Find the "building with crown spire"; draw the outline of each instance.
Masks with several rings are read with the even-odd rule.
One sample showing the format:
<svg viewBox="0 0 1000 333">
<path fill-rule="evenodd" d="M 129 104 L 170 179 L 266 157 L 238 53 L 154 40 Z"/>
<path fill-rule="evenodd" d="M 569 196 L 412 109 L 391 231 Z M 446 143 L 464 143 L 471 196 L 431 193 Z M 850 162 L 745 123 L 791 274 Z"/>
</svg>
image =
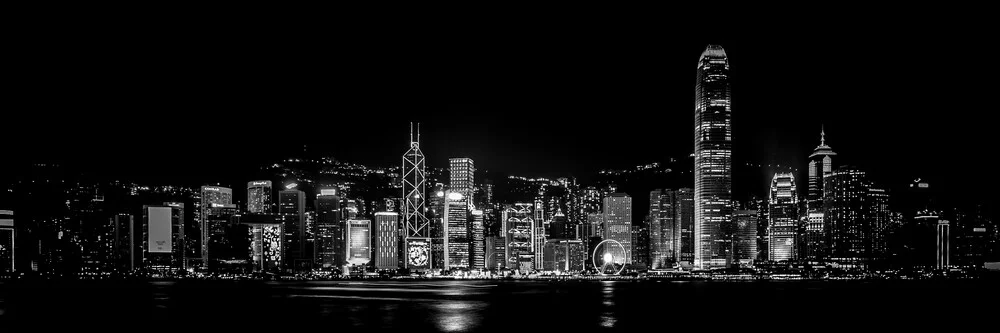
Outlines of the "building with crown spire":
<svg viewBox="0 0 1000 333">
<path fill-rule="evenodd" d="M 809 157 L 808 170 L 808 180 L 807 199 L 809 210 L 822 208 L 823 195 L 824 177 L 832 173 L 833 169 L 833 163 L 832 156 L 838 155 L 825 142 L 825 128 L 821 128 L 821 141 Z"/>
</svg>

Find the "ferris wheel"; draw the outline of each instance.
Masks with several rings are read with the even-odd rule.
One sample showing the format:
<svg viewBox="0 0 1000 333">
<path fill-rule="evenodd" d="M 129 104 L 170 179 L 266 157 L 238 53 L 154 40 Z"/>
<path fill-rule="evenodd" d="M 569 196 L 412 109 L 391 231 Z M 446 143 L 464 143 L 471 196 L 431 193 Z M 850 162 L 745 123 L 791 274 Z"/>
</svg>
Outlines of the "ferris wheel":
<svg viewBox="0 0 1000 333">
<path fill-rule="evenodd" d="M 623 271 L 628 261 L 628 254 L 624 246 L 620 242 L 609 239 L 601 242 L 595 247 L 592 257 L 592 263 L 601 275 L 618 275 Z"/>
</svg>

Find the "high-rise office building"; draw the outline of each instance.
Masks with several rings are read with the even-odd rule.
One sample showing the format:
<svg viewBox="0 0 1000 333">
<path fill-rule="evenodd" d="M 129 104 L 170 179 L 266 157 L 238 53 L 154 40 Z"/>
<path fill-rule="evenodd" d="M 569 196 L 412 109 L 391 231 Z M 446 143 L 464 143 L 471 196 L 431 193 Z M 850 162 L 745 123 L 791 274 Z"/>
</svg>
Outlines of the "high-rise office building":
<svg viewBox="0 0 1000 333">
<path fill-rule="evenodd" d="M 278 215 L 281 220 L 283 226 L 284 238 L 283 244 L 284 248 L 283 252 L 285 261 L 284 266 L 286 270 L 298 271 L 310 269 L 312 264 L 308 263 L 309 259 L 305 257 L 306 235 L 304 216 L 305 208 L 305 193 L 296 189 L 280 190 L 278 200 Z"/>
<path fill-rule="evenodd" d="M 471 220 L 469 232 L 471 236 L 470 251 L 471 269 L 484 269 L 486 265 L 486 248 L 485 239 L 484 216 L 484 211 L 476 209 L 471 211 Z"/>
<path fill-rule="evenodd" d="M 695 104 L 694 154 L 695 158 L 694 177 L 695 187 L 694 266 L 698 268 L 727 267 L 732 253 L 732 234 L 723 234 L 734 229 L 726 225 L 732 223 L 732 202 L 731 198 L 732 166 L 732 149 L 731 108 L 728 58 L 724 49 L 718 45 L 709 45 L 702 53 L 698 62 Z"/>
<path fill-rule="evenodd" d="M 352 265 L 364 265 L 371 261 L 371 220 L 347 220 L 348 245 L 347 262 Z"/>
<path fill-rule="evenodd" d="M 440 269 L 444 267 L 445 249 L 444 242 L 444 238 L 446 226 L 444 222 L 445 203 L 447 199 L 445 193 L 445 188 L 443 183 L 437 183 L 432 188 L 428 202 L 428 214 L 430 233 L 430 250 L 431 268 Z"/>
<path fill-rule="evenodd" d="M 632 252 L 631 256 L 633 265 L 637 268 L 649 268 L 649 235 L 648 220 L 647 222 L 635 223 L 632 224 Z"/>
<path fill-rule="evenodd" d="M 399 268 L 398 252 L 399 238 L 399 214 L 395 212 L 377 212 L 375 215 L 375 228 L 374 232 L 376 236 L 375 244 L 373 244 L 373 255 L 375 262 L 375 268 L 385 270 L 393 270 Z"/>
<path fill-rule="evenodd" d="M 543 260 L 543 270 L 547 271 L 568 272 L 579 272 L 584 270 L 587 250 L 582 240 L 554 239 L 546 241 Z"/>
<path fill-rule="evenodd" d="M 262 180 L 264 181 L 252 181 L 247 183 L 248 199 L 247 204 L 248 212 L 254 214 L 272 214 L 271 204 L 272 205 L 272 181 Z"/>
<path fill-rule="evenodd" d="M 734 213 L 736 231 L 734 241 L 734 259 L 739 263 L 743 265 L 752 264 L 757 257 L 757 230 L 758 212 L 755 210 L 736 210 Z"/>
<path fill-rule="evenodd" d="M 824 188 L 824 177 L 832 173 L 833 169 L 833 165 L 832 156 L 838 155 L 825 142 L 825 129 L 821 129 L 821 142 L 809 157 L 808 170 L 808 175 L 807 204 L 810 212 L 818 212 L 822 209 Z"/>
<path fill-rule="evenodd" d="M 200 196 L 200 228 L 201 234 L 200 241 L 202 262 L 207 263 L 209 259 L 209 237 L 215 229 L 217 238 L 222 226 L 210 226 L 208 217 L 211 213 L 219 217 L 221 208 L 227 208 L 236 207 L 233 204 L 232 189 L 218 186 L 202 186 Z"/>
<path fill-rule="evenodd" d="M 625 251 L 626 263 L 632 263 L 632 254 L 633 250 L 632 237 L 632 202 L 631 197 L 623 193 L 614 193 L 603 199 L 603 205 L 604 211 L 603 216 L 604 230 L 603 239 L 608 240 L 613 240 L 621 243 Z"/>
<path fill-rule="evenodd" d="M 0 273 L 9 273 L 15 271 L 15 254 L 14 249 L 15 243 L 14 220 L 14 212 L 10 210 L 0 210 Z"/>
<path fill-rule="evenodd" d="M 824 227 L 829 259 L 849 268 L 866 268 L 876 264 L 883 254 L 884 235 L 882 233 L 885 221 L 883 219 L 888 217 L 887 196 L 884 191 L 873 187 L 865 172 L 849 167 L 842 167 L 824 178 Z"/>
<path fill-rule="evenodd" d="M 147 205 L 143 207 L 143 217 L 142 258 L 143 268 L 165 271 L 184 269 L 183 244 L 184 240 L 183 229 L 183 203 L 173 203 L 182 207 L 176 208 L 180 212 L 176 212 L 174 207 L 166 205 Z"/>
<path fill-rule="evenodd" d="M 533 237 L 533 252 L 535 253 L 534 268 L 536 270 L 543 270 L 544 263 L 542 259 L 544 255 L 544 245 L 547 239 L 546 230 L 547 221 L 545 212 L 546 206 L 542 197 L 536 197 L 534 207 L 534 217 L 533 219 L 535 223 Z"/>
<path fill-rule="evenodd" d="M 486 248 L 486 269 L 491 270 L 503 269 L 506 268 L 505 261 L 505 237 L 493 235 L 495 236 L 488 236 L 485 238 Z"/>
<path fill-rule="evenodd" d="M 808 261 L 816 261 L 825 258 L 825 250 L 826 246 L 825 242 L 824 223 L 823 224 L 824 214 L 822 211 L 814 211 L 810 210 L 807 215 L 805 223 L 804 234 L 799 238 L 803 240 L 801 245 L 803 250 L 799 252 L 803 254 L 801 259 Z"/>
<path fill-rule="evenodd" d="M 137 268 L 136 257 L 135 229 L 133 216 L 128 214 L 118 214 L 110 219 L 114 226 L 114 254 L 115 268 L 121 272 L 131 272 Z"/>
<path fill-rule="evenodd" d="M 405 254 L 404 266 L 414 270 L 423 270 L 430 269 L 432 261 L 431 254 L 431 226 L 426 214 L 425 202 L 426 198 L 426 174 L 425 157 L 420 149 L 419 138 L 419 123 L 417 128 L 416 137 L 414 137 L 413 126 L 411 122 L 409 150 L 403 156 L 403 179 L 402 183 L 403 205 L 404 243 L 403 250 Z M 411 244 L 414 248 L 410 248 Z"/>
<path fill-rule="evenodd" d="M 235 224 L 235 218 L 240 214 L 235 204 L 226 204 L 207 208 L 202 224 L 205 228 L 202 234 L 206 236 L 203 246 L 204 262 L 207 268 L 213 271 L 222 271 L 235 268 L 233 264 L 240 260 L 249 259 L 249 240 L 245 236 L 250 232 L 240 229 L 247 226 Z M 135 242 L 141 244 L 139 240 Z"/>
<path fill-rule="evenodd" d="M 530 272 L 534 267 L 535 256 L 533 243 L 535 227 L 534 214 L 534 206 L 530 203 L 515 203 L 504 208 L 502 220 L 502 230 L 505 240 L 505 259 L 507 268 L 524 273 Z"/>
<path fill-rule="evenodd" d="M 945 269 L 950 267 L 951 246 L 950 242 L 951 236 L 951 232 L 950 225 L 948 220 L 939 220 L 936 230 L 936 251 L 935 255 L 936 261 L 936 269 Z"/>
<path fill-rule="evenodd" d="M 459 192 L 449 192 L 445 206 L 444 224 L 446 225 L 444 241 L 445 247 L 445 258 L 444 263 L 445 265 L 444 270 L 468 269 L 470 266 L 470 255 L 471 241 L 469 232 L 471 228 L 468 222 L 468 207 L 465 199 Z"/>
<path fill-rule="evenodd" d="M 470 158 L 451 158 L 449 161 L 449 191 L 452 192 L 460 193 L 467 204 L 471 204 L 474 193 L 474 178 L 475 170 L 474 161 Z"/>
<path fill-rule="evenodd" d="M 270 214 L 247 214 L 240 217 L 240 223 L 247 226 L 247 230 L 250 241 L 250 258 L 254 272 L 276 272 L 281 271 L 281 267 L 283 263 L 282 256 L 283 247 L 282 243 L 284 236 L 282 223 L 277 218 L 277 216 Z"/>
<path fill-rule="evenodd" d="M 678 253 L 680 262 L 692 265 L 694 261 L 694 249 L 696 244 L 695 237 L 695 219 L 694 190 L 690 188 L 681 188 L 676 191 L 676 218 L 679 222 L 680 230 L 680 240 L 675 244 L 679 247 L 674 250 Z"/>
<path fill-rule="evenodd" d="M 769 260 L 777 262 L 782 261 L 791 261 L 796 259 L 796 243 L 799 220 L 798 199 L 793 173 L 776 173 L 772 179 L 769 200 L 769 219 L 768 223 L 769 249 Z"/>
<path fill-rule="evenodd" d="M 346 231 L 345 220 L 342 216 L 341 199 L 333 189 L 321 189 L 315 201 L 316 223 L 316 233 L 314 245 L 315 263 L 318 268 L 329 270 L 342 267 L 346 262 Z"/>
<path fill-rule="evenodd" d="M 681 222 L 678 210 L 679 206 L 678 197 L 678 192 L 673 190 L 655 190 L 650 192 L 650 208 L 649 212 L 650 224 L 649 230 L 650 238 L 650 268 L 655 269 L 669 268 L 679 261 L 679 253 L 681 237 Z"/>
</svg>

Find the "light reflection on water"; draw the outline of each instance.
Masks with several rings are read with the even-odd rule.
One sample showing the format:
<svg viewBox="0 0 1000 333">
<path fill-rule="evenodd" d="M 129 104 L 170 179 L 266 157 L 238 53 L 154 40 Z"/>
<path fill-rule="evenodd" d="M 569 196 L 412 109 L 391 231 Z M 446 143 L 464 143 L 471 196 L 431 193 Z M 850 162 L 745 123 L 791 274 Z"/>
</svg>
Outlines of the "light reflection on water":
<svg viewBox="0 0 1000 333">
<path fill-rule="evenodd" d="M 604 307 L 600 320 L 600 326 L 607 328 L 613 328 L 615 325 L 617 320 L 615 316 L 615 303 L 613 298 L 615 285 L 615 281 L 603 281 L 602 298 L 602 303 Z"/>
<path fill-rule="evenodd" d="M 441 331 L 452 332 L 469 331 L 475 328 L 474 322 L 477 321 L 481 311 L 486 305 L 482 302 L 448 301 L 436 306 L 436 312 L 434 320 Z"/>
</svg>

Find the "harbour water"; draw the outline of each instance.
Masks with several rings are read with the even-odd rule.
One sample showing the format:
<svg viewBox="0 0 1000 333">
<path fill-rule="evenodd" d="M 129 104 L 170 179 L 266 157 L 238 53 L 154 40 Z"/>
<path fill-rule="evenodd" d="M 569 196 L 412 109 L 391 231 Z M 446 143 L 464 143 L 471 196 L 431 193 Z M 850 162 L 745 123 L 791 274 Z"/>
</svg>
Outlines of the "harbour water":
<svg viewBox="0 0 1000 333">
<path fill-rule="evenodd" d="M 11 332 L 64 325 L 101 331 L 215 331 L 219 329 L 276 329 L 287 332 L 319 326 L 323 332 L 357 332 L 361 330 L 432 331 L 632 331 L 649 330 L 664 332 L 688 330 L 807 331 L 880 330 L 977 329 L 996 325 L 1000 301 L 997 281 L 799 281 L 777 282 L 660 281 L 512 281 L 420 280 L 412 281 L 321 281 L 299 282 L 225 281 L 163 281 L 139 282 L 83 281 L 8 281 L 0 284 L 0 323 Z"/>
</svg>

